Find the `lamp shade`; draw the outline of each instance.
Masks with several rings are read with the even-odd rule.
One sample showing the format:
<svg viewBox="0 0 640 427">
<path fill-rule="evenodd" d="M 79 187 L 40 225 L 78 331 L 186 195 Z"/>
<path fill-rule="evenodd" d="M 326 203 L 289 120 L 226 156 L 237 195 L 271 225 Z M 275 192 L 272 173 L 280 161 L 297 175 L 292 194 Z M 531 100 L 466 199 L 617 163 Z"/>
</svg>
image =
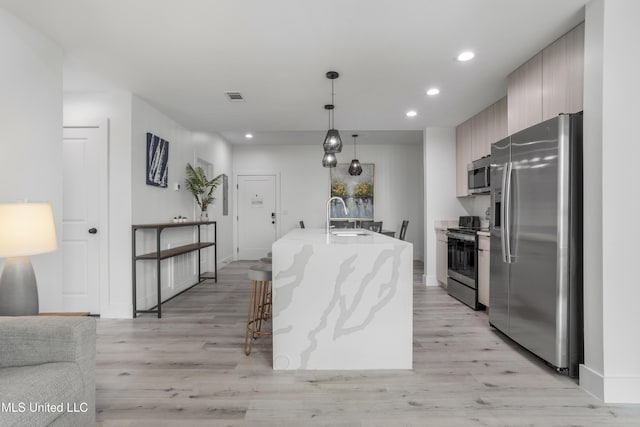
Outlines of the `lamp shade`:
<svg viewBox="0 0 640 427">
<path fill-rule="evenodd" d="M 53 216 L 51 205 L 47 203 L 16 203 L 14 204 L 0 204 L 0 257 L 16 257 L 33 255 L 53 251 L 57 248 L 57 241 Z"/>
<path fill-rule="evenodd" d="M 353 176 L 358 176 L 362 174 L 363 170 L 361 165 L 358 159 L 353 159 L 348 169 L 348 173 Z"/>
<path fill-rule="evenodd" d="M 342 150 L 343 144 L 338 130 L 334 129 L 328 129 L 323 145 L 325 153 L 340 153 Z"/>
<path fill-rule="evenodd" d="M 331 168 L 337 166 L 337 159 L 334 153 L 325 153 L 322 160 L 322 166 Z"/>
</svg>

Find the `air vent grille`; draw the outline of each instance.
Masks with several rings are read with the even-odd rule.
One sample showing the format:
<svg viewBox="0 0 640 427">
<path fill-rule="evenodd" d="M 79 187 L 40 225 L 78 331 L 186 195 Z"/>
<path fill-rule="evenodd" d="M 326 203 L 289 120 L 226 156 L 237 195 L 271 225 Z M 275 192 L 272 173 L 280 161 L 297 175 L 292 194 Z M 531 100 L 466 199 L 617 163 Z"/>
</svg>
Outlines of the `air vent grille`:
<svg viewBox="0 0 640 427">
<path fill-rule="evenodd" d="M 235 102 L 240 102 L 244 101 L 244 99 L 243 95 L 239 92 L 225 92 L 226 97 L 227 96 L 230 101 Z"/>
</svg>

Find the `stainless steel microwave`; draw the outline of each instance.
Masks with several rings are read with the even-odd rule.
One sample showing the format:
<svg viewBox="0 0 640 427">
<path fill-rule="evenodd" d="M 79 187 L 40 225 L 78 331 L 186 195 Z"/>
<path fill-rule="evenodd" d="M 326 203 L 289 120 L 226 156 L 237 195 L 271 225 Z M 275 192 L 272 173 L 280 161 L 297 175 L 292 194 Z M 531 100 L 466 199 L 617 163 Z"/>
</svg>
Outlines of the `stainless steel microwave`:
<svg viewBox="0 0 640 427">
<path fill-rule="evenodd" d="M 486 156 L 469 164 L 467 168 L 468 172 L 468 195 L 477 194 L 488 194 L 490 191 L 490 168 L 491 160 L 490 156 Z"/>
</svg>

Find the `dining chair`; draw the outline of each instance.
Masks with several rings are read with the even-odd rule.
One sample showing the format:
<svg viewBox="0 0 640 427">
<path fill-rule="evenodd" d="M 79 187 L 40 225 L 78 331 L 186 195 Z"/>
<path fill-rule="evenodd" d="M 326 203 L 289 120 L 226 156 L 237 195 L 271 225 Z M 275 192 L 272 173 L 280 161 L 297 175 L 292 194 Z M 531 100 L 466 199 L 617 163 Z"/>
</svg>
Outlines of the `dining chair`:
<svg viewBox="0 0 640 427">
<path fill-rule="evenodd" d="M 380 233 L 382 232 L 382 226 L 383 222 L 381 221 L 362 221 L 361 224 L 361 228 Z"/>
<path fill-rule="evenodd" d="M 407 220 L 403 220 L 402 223 L 399 235 L 399 239 L 404 241 L 409 221 Z"/>
</svg>

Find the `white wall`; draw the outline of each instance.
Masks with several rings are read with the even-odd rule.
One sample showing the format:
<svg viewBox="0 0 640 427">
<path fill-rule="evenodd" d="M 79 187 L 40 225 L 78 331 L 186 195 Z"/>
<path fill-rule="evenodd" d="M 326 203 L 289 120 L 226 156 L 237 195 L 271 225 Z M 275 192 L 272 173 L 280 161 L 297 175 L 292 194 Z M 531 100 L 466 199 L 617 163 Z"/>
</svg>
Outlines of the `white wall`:
<svg viewBox="0 0 640 427">
<path fill-rule="evenodd" d="M 425 190 L 424 207 L 424 248 L 425 282 L 429 287 L 438 285 L 436 277 L 436 236 L 434 226 L 434 221 L 453 220 L 466 213 L 456 196 L 456 141 L 455 128 L 426 128 L 424 132 L 424 186 Z"/>
<path fill-rule="evenodd" d="M 207 159 L 213 164 L 214 170 L 214 176 L 225 173 L 228 177 L 228 216 L 223 216 L 223 190 L 222 185 L 219 186 L 214 195 L 216 199 L 213 204 L 208 208 L 210 219 L 217 222 L 217 244 L 218 268 L 219 268 L 233 260 L 233 226 L 235 222 L 233 212 L 234 206 L 233 199 L 234 189 L 233 177 L 232 146 L 219 135 L 215 134 L 193 133 L 192 138 L 195 153 L 199 158 Z M 182 186 L 184 189 L 184 182 Z"/>
<path fill-rule="evenodd" d="M 218 135 L 199 135 L 196 139 L 191 132 L 135 95 L 132 100 L 132 130 L 131 145 L 132 159 L 131 168 L 132 220 L 134 224 L 170 222 L 173 217 L 181 215 L 193 220 L 199 219 L 200 212 L 196 207 L 193 196 L 184 187 L 186 163 L 195 164 L 198 157 L 214 165 L 214 175 L 231 172 L 231 149 Z M 197 251 L 163 261 L 161 265 L 162 283 L 162 298 L 166 299 L 180 292 L 197 282 Z M 168 178 L 168 188 L 146 185 L 146 137 L 147 131 L 169 141 Z M 138 304 L 139 308 L 147 308 L 154 305 L 157 297 L 156 282 L 156 266 L 154 262 L 139 261 L 137 265 L 137 278 Z M 168 229 L 162 232 L 162 249 L 183 245 L 195 241 L 195 227 Z M 228 216 L 216 226 L 221 232 L 217 243 L 219 256 L 218 260 L 231 260 L 231 241 L 223 241 L 231 236 L 224 229 L 224 224 L 230 224 Z M 144 253 L 154 251 L 156 247 L 155 233 L 147 231 L 137 231 L 138 253 Z M 215 194 L 218 200 L 209 213 L 210 220 L 217 220 L 221 218 L 222 197 L 222 188 L 219 186 Z M 204 271 L 213 269 L 213 248 L 203 250 L 208 259 L 209 267 Z M 204 241 L 206 235 L 213 239 L 211 228 L 205 227 L 201 236 Z M 174 189 L 177 184 L 181 186 L 181 190 Z"/>
<path fill-rule="evenodd" d="M 99 124 L 108 119 L 108 138 L 109 152 L 108 161 L 109 209 L 107 213 L 102 213 L 108 217 L 108 254 L 103 256 L 101 261 L 109 264 L 109 274 L 105 279 L 108 284 L 108 292 L 101 292 L 100 313 L 103 318 L 131 318 L 131 242 L 130 227 L 132 223 L 131 172 L 131 110 L 132 96 L 130 92 L 118 90 L 97 92 L 64 92 L 63 122 L 65 126 Z"/>
<path fill-rule="evenodd" d="M 0 68 L 2 75 L 0 82 L 0 183 L 0 203 L 11 203 L 24 198 L 34 201 L 49 201 L 52 205 L 59 246 L 61 241 L 62 197 L 62 51 L 47 39 L 0 8 Z M 62 307 L 62 254 L 60 250 L 52 253 L 37 255 L 31 257 L 38 284 L 40 311 L 56 311 Z M 3 258 L 0 262 L 0 269 L 4 263 Z"/>
<path fill-rule="evenodd" d="M 470 197 L 458 198 L 459 203 L 461 204 L 465 211 L 465 215 L 471 215 L 480 217 L 482 227 L 483 226 L 488 226 L 488 220 L 486 217 L 486 212 L 490 205 L 490 195 L 477 195 Z"/>
<path fill-rule="evenodd" d="M 580 373 L 581 385 L 593 394 L 603 399 L 603 389 L 602 376 L 604 372 L 602 295 L 603 280 L 602 263 L 602 120 L 603 58 L 603 18 L 604 2 L 589 2 L 585 12 L 585 59 L 584 82 L 583 151 L 584 164 L 583 169 L 589 173 L 584 174 L 584 193 L 583 220 L 584 240 L 583 267 L 584 281 L 583 285 L 584 295 L 584 332 L 585 336 L 584 349 L 584 367 L 589 367 L 586 372 L 583 368 Z M 588 384 L 595 376 L 600 384 Z M 589 375 L 589 371 L 593 371 L 594 375 Z"/>
<path fill-rule="evenodd" d="M 205 159 L 214 165 L 214 173 L 232 175 L 230 145 L 217 135 L 207 134 L 194 134 L 129 92 L 115 89 L 97 92 L 69 92 L 64 95 L 64 125 L 99 123 L 108 118 L 109 129 L 109 256 L 103 260 L 110 264 L 106 302 L 101 300 L 101 316 L 109 318 L 131 318 L 131 224 L 140 223 L 166 222 L 178 214 L 194 219 L 199 215 L 191 196 L 184 187 L 185 167 L 187 162 L 194 164 L 196 158 Z M 146 185 L 146 132 L 151 132 L 169 141 L 169 188 L 164 189 Z M 162 262 L 163 298 L 169 297 L 196 282 L 195 253 Z M 222 192 L 220 187 L 216 194 L 219 200 L 210 209 L 210 219 L 218 221 L 218 268 L 232 259 L 232 215 L 222 217 Z M 155 304 L 156 292 L 155 263 L 138 261 L 138 279 L 139 308 L 146 308 Z M 193 239 L 193 228 L 164 230 L 162 240 L 164 247 Z M 151 234 L 138 232 L 139 254 L 155 249 L 155 239 Z M 201 237 L 213 239 L 213 231 L 206 228 Z M 213 265 L 213 250 L 204 251 L 211 266 Z M 181 184 L 180 192 L 173 189 L 175 184 Z"/>
<path fill-rule="evenodd" d="M 245 145 L 233 147 L 233 164 L 234 173 L 253 172 L 279 172 L 281 181 L 280 234 L 284 235 L 290 230 L 298 227 L 298 221 L 303 220 L 308 228 L 325 226 L 326 202 L 329 197 L 329 169 L 320 166 L 323 152 L 320 141 L 317 146 L 268 145 Z M 375 163 L 374 208 L 374 216 L 376 220 L 382 220 L 384 228 L 398 232 L 403 219 L 409 219 L 406 240 L 414 244 L 414 257 L 420 260 L 423 256 L 423 187 L 422 147 L 418 145 L 402 145 L 394 146 L 358 144 L 358 157 L 362 163 Z M 350 163 L 352 154 L 346 150 L 337 156 L 340 163 Z"/>
<path fill-rule="evenodd" d="M 585 199 L 585 270 L 584 290 L 585 296 L 585 362 L 581 369 L 581 386 L 607 402 L 640 403 L 640 342 L 634 334 L 636 325 L 640 324 L 640 311 L 636 308 L 640 297 L 640 288 L 634 268 L 640 258 L 640 251 L 635 243 L 640 240 L 640 229 L 628 226 L 625 220 L 627 215 L 637 212 L 640 206 L 633 183 L 633 175 L 640 157 L 640 146 L 637 142 L 637 118 L 640 114 L 640 108 L 635 95 L 640 94 L 640 59 L 629 55 L 640 35 L 636 17 L 640 15 L 640 3 L 635 0 L 602 1 L 594 0 L 586 8 L 584 141 Z"/>
</svg>

